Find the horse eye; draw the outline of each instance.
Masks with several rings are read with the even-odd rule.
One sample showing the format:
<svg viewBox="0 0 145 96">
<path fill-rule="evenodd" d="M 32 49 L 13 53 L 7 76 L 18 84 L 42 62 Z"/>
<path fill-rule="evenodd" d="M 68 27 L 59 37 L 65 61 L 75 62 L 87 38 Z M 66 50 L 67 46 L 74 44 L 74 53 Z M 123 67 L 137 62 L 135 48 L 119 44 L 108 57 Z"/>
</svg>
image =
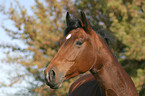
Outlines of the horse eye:
<svg viewBox="0 0 145 96">
<path fill-rule="evenodd" d="M 77 45 L 82 45 L 84 43 L 80 41 L 78 41 L 74 44 Z"/>
</svg>

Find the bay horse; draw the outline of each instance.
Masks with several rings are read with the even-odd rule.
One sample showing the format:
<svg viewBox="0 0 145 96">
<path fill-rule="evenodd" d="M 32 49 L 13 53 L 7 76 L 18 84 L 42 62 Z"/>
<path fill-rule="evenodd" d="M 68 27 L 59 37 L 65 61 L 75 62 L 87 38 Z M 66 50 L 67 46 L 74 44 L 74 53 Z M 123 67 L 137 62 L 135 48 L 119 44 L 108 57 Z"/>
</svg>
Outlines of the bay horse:
<svg viewBox="0 0 145 96">
<path fill-rule="evenodd" d="M 91 26 L 84 13 L 84 12 L 81 11 L 81 19 L 73 19 L 67 11 L 66 19 L 67 27 L 65 30 L 65 36 L 63 41 L 58 52 L 47 67 L 44 72 L 45 76 L 45 80 L 47 85 L 54 89 L 59 88 L 62 82 L 85 72 L 90 71 L 91 74 L 83 76 L 72 85 L 69 92 L 69 96 L 138 96 L 135 86 L 129 75 L 127 74 L 118 61 L 116 57 L 115 57 L 107 43 L 108 43 L 106 39 L 101 35 L 103 31 L 96 30 Z M 83 92 L 81 92 L 82 90 L 83 88 Z M 89 93 L 86 92 L 88 91 Z M 82 94 L 85 93 L 84 95 Z"/>
</svg>

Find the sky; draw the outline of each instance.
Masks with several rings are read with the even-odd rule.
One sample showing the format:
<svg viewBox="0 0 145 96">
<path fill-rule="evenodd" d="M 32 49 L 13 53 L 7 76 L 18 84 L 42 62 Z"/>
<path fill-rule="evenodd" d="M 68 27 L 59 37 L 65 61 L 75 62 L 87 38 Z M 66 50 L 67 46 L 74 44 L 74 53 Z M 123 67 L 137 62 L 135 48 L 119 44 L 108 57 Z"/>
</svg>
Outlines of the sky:
<svg viewBox="0 0 145 96">
<path fill-rule="evenodd" d="M 27 71 L 26 67 L 22 66 L 23 65 L 12 63 L 14 64 L 10 64 L 3 62 L 1 62 L 1 58 L 2 59 L 6 58 L 6 56 L 3 52 L 6 50 L 1 48 L 0 49 L 0 96 L 15 96 L 17 95 L 15 94 L 20 94 L 16 96 L 21 96 L 25 95 L 28 96 L 32 95 L 33 94 L 29 93 L 30 90 L 28 89 L 32 89 L 32 88 L 31 84 L 33 83 L 34 85 L 39 86 L 43 83 L 39 81 L 35 81 L 35 79 L 32 75 L 32 74 Z M 23 41 L 17 40 L 13 40 L 7 35 L 5 31 L 1 26 L 1 25 L 5 25 L 8 28 L 14 30 L 16 30 L 14 26 L 13 27 L 13 22 L 9 20 L 6 20 L 7 17 L 3 14 L 0 11 L 0 44 L 7 44 L 5 43 L 12 44 L 19 44 L 21 48 L 22 47 L 25 47 L 25 43 L 24 45 Z M 31 8 L 31 6 L 35 4 L 34 0 L 17 0 L 20 1 L 20 5 L 24 6 L 24 8 L 26 8 L 29 15 L 33 15 Z M 0 5 L 4 5 L 6 8 L 6 10 L 8 10 L 12 1 L 14 4 L 14 1 L 16 0 L 0 0 Z M 14 82 L 17 81 L 17 83 L 16 83 L 11 86 L 10 86 L 12 82 Z M 16 4 L 15 6 L 17 6 Z"/>
<path fill-rule="evenodd" d="M 24 41 L 17 40 L 13 40 L 9 37 L 1 26 L 2 25 L 4 25 L 8 28 L 14 30 L 16 30 L 14 26 L 13 27 L 13 22 L 9 20 L 7 20 L 7 16 L 6 16 L 0 12 L 0 44 L 10 43 L 11 44 L 19 44 L 21 48 L 22 47 L 25 47 L 24 43 L 22 42 Z M 20 4 L 20 5 L 25 6 L 23 7 L 27 9 L 27 13 L 30 15 L 33 15 L 31 8 L 31 5 L 32 7 L 35 3 L 34 0 L 18 0 Z M 14 3 L 15 0 L 0 0 L 0 5 L 4 5 L 6 8 L 6 10 L 8 10 L 12 2 L 13 2 L 13 3 L 15 7 L 16 5 L 16 3 Z M 0 59 L 5 58 L 6 57 L 4 53 L 3 54 L 3 49 L 0 48 Z"/>
<path fill-rule="evenodd" d="M 43 83 L 39 81 L 35 81 L 37 80 L 33 77 L 33 75 L 27 71 L 26 67 L 22 66 L 23 65 L 12 63 L 14 64 L 0 64 L 0 69 L 1 67 L 0 72 L 0 96 L 34 96 L 34 93 L 29 92 L 33 90 L 29 90 L 35 87 L 36 86 L 41 86 Z M 32 85 L 33 83 L 33 87 Z M 13 83 L 14 82 L 16 83 Z"/>
</svg>

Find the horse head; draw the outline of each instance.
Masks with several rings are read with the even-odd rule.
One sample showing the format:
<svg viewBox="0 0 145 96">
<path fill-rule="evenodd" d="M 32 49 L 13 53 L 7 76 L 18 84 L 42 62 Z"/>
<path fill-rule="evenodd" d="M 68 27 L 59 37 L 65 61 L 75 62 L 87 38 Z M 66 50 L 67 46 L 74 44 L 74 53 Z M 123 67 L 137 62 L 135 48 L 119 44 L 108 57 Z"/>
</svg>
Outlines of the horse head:
<svg viewBox="0 0 145 96">
<path fill-rule="evenodd" d="M 67 27 L 65 31 L 66 35 L 64 38 L 64 39 L 58 52 L 50 63 L 48 67 L 46 69 L 44 73 L 45 73 L 45 77 L 47 85 L 48 85 L 52 88 L 58 88 L 64 80 L 74 77 L 91 69 L 96 61 L 96 52 L 100 53 L 99 52 L 99 50 L 102 45 L 102 43 L 98 42 L 96 42 L 96 39 L 101 40 L 98 34 L 97 36 L 96 33 L 92 28 L 84 13 L 85 12 L 81 12 L 81 18 L 80 20 L 72 19 L 69 13 L 67 11 L 66 19 Z M 96 45 L 98 45 L 97 47 L 96 49 Z"/>
</svg>

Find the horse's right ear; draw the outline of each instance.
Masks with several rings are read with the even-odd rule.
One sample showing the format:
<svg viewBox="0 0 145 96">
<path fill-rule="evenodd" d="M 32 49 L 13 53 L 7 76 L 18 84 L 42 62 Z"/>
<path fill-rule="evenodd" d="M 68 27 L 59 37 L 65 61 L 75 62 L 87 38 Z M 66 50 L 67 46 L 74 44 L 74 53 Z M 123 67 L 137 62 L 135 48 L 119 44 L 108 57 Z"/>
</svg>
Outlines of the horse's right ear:
<svg viewBox="0 0 145 96">
<path fill-rule="evenodd" d="M 82 10 L 81 12 L 81 24 L 84 29 L 87 33 L 91 34 L 92 28 L 89 22 L 86 17 L 84 12 Z"/>
<path fill-rule="evenodd" d="M 66 17 L 66 23 L 68 27 L 69 25 L 71 20 L 71 16 L 70 16 L 69 12 L 67 12 Z"/>
</svg>

